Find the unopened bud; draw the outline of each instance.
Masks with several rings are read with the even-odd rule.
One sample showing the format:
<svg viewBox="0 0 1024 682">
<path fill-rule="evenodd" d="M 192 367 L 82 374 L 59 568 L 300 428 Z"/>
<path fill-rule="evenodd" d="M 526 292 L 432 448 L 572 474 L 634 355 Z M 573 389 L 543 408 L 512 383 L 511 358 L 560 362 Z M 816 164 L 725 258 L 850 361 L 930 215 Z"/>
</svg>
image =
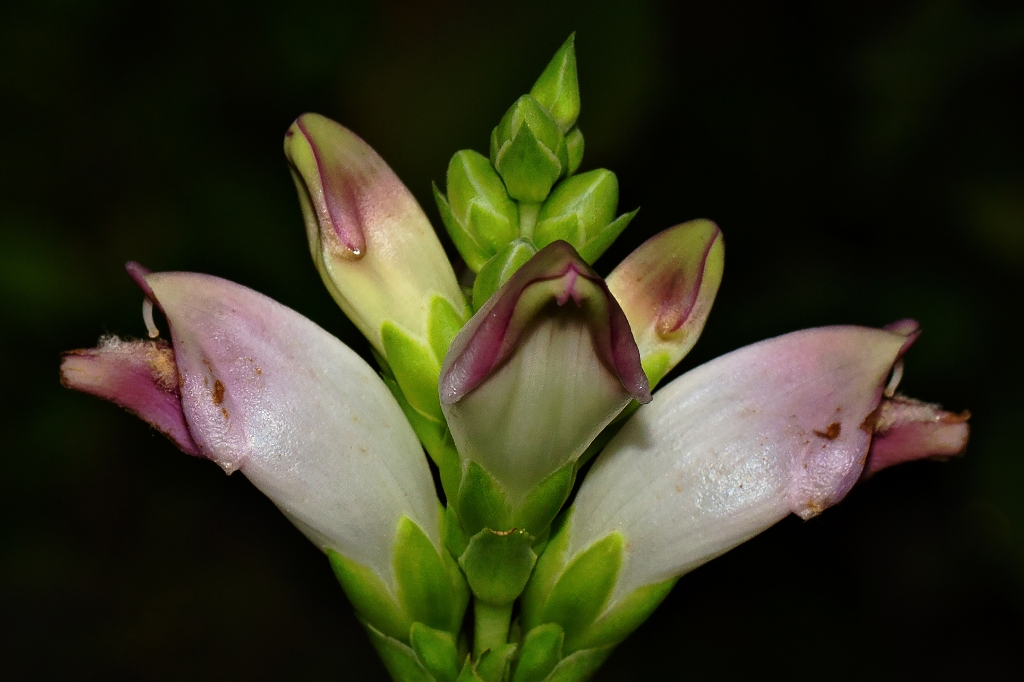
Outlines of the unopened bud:
<svg viewBox="0 0 1024 682">
<path fill-rule="evenodd" d="M 568 172 L 569 161 L 565 140 L 559 126 L 544 107 L 532 95 L 524 95 L 508 110 L 492 133 L 490 155 L 491 161 L 504 181 L 509 195 L 516 200 L 531 203 L 538 203 L 544 200 L 557 180 Z"/>
<path fill-rule="evenodd" d="M 501 179 L 487 158 L 474 151 L 464 150 L 456 153 L 451 159 L 447 173 L 447 198 L 435 188 L 435 197 L 444 223 L 456 247 L 470 268 L 477 272 L 499 251 L 518 236 L 518 210 L 515 202 L 511 200 Z"/>
<path fill-rule="evenodd" d="M 556 53 L 532 88 L 530 94 L 549 111 L 552 117 L 559 125 L 561 132 L 565 133 L 575 124 L 580 112 L 580 100 L 574 44 L 575 34 L 572 34 Z"/>
<path fill-rule="evenodd" d="M 635 212 L 614 219 L 618 198 L 618 184 L 615 174 L 605 169 L 599 169 L 568 178 L 556 186 L 540 210 L 534 232 L 534 240 L 537 246 L 541 247 L 560 239 L 571 243 L 586 262 L 592 263 L 601 255 L 628 224 Z"/>
</svg>

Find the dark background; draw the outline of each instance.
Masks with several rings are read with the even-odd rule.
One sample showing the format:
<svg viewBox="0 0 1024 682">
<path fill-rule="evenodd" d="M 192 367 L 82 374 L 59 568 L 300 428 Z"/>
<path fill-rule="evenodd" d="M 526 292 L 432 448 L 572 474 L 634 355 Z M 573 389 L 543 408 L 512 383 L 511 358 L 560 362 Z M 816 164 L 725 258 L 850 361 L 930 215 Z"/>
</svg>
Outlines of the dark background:
<svg viewBox="0 0 1024 682">
<path fill-rule="evenodd" d="M 5 393 L 0 508 L 0 668 L 8 678 L 381 680 L 383 672 L 323 558 L 242 476 L 227 477 L 212 463 L 182 455 L 150 428 L 107 403 L 59 388 L 57 367 L 61 350 L 93 345 L 103 332 L 143 336 L 139 292 L 122 270 L 126 259 L 154 268 L 206 271 L 253 287 L 304 313 L 366 355 L 367 346 L 333 304 L 309 261 L 298 205 L 281 150 L 283 132 L 299 113 L 318 110 L 357 131 L 384 156 L 438 223 L 429 188 L 458 148 L 486 149 L 490 129 L 573 29 L 577 34 L 586 168 L 608 167 L 620 175 L 622 210 L 643 207 L 616 250 L 597 263 L 603 273 L 646 237 L 679 221 L 708 216 L 724 229 L 728 254 L 724 283 L 705 334 L 683 368 L 762 338 L 809 326 L 848 323 L 878 326 L 907 315 L 921 321 L 925 333 L 908 357 L 904 392 L 974 413 L 972 441 L 963 459 L 903 465 L 857 487 L 844 503 L 808 523 L 791 518 L 746 545 L 685 577 L 655 616 L 615 652 L 599 680 L 732 679 L 773 673 L 793 679 L 1009 678 L 1024 636 L 1024 456 L 1021 445 L 1024 370 L 1017 327 L 1024 267 L 1024 9 L 1019 2 L 645 2 L 393 3 L 179 2 L 174 4 L 40 0 L 0 8 L 0 307 Z"/>
</svg>

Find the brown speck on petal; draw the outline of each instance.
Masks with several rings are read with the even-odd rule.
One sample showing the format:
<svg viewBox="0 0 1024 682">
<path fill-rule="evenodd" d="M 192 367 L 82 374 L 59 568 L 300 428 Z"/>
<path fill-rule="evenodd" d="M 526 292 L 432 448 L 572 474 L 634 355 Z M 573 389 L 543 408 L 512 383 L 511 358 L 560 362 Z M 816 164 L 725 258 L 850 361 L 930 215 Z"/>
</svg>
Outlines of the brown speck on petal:
<svg viewBox="0 0 1024 682">
<path fill-rule="evenodd" d="M 833 422 L 823 431 L 815 430 L 812 432 L 816 435 L 831 441 L 836 439 L 841 434 L 841 424 L 838 422 Z"/>
<path fill-rule="evenodd" d="M 223 383 L 219 380 L 215 380 L 212 395 L 213 404 L 218 407 L 224 400 L 225 389 Z"/>
</svg>

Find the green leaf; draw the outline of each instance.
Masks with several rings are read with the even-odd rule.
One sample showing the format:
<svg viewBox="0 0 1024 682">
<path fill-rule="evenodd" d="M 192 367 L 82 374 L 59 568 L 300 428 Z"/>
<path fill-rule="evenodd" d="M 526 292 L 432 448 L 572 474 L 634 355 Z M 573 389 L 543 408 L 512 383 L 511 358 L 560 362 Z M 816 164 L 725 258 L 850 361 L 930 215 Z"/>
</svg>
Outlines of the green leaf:
<svg viewBox="0 0 1024 682">
<path fill-rule="evenodd" d="M 568 175 L 575 173 L 581 164 L 583 157 L 585 147 L 583 134 L 578 127 L 573 127 L 565 136 L 565 141 L 567 150 L 568 164 Z"/>
<path fill-rule="evenodd" d="M 562 657 L 562 647 L 564 639 L 564 632 L 558 624 L 549 623 L 534 628 L 528 632 L 522 643 L 520 656 L 511 682 L 541 682 L 550 674 Z"/>
<path fill-rule="evenodd" d="M 364 623 L 366 629 L 374 646 L 393 680 L 404 682 L 436 682 L 435 678 L 424 668 L 413 649 L 397 639 L 387 636 L 368 624 Z"/>
<path fill-rule="evenodd" d="M 547 528 L 564 504 L 572 490 L 575 479 L 576 470 L 574 462 L 569 462 L 542 480 L 539 485 L 529 492 L 518 506 L 513 516 L 513 526 L 524 529 L 534 536 L 538 536 Z"/>
<path fill-rule="evenodd" d="M 570 562 L 553 587 L 542 608 L 541 622 L 557 622 L 565 629 L 567 642 L 590 626 L 603 610 L 618 578 L 618 574 L 622 564 L 623 536 L 617 532 L 612 532 L 579 554 Z"/>
<path fill-rule="evenodd" d="M 491 256 L 517 236 L 518 209 L 507 193 L 505 186 L 489 159 L 472 150 L 463 150 L 454 155 L 449 164 L 447 176 L 447 195 L 453 215 L 472 237 L 485 255 Z"/>
<path fill-rule="evenodd" d="M 412 622 L 381 578 L 372 570 L 345 558 L 333 550 L 327 548 L 327 553 L 331 566 L 345 593 L 360 618 L 384 634 L 402 641 L 407 639 Z"/>
<path fill-rule="evenodd" d="M 434 628 L 454 633 L 460 630 L 466 599 L 460 598 L 451 571 L 428 537 L 416 523 L 404 515 L 399 522 L 393 557 L 393 564 L 400 602 L 413 621 L 424 623 Z"/>
<path fill-rule="evenodd" d="M 569 37 L 556 53 L 531 89 L 530 94 L 551 113 L 563 133 L 572 127 L 579 115 L 580 109 L 580 99 L 574 43 L 575 32 Z"/>
<path fill-rule="evenodd" d="M 410 632 L 410 644 L 424 668 L 439 682 L 454 682 L 460 671 L 460 659 L 455 640 L 452 634 L 431 628 L 421 623 L 413 623 Z"/>
<path fill-rule="evenodd" d="M 434 197 L 443 223 L 456 248 L 472 271 L 477 271 L 485 264 L 489 257 L 489 251 L 479 244 L 477 240 L 455 216 L 445 196 L 441 193 L 436 184 L 432 183 Z"/>
<path fill-rule="evenodd" d="M 489 529 L 483 529 L 471 538 L 467 548 L 458 561 L 464 572 L 472 592 L 477 599 L 496 605 L 511 604 L 521 593 L 529 578 L 537 558 L 531 548 L 532 538 L 527 532 L 519 530 L 497 533 Z"/>
<path fill-rule="evenodd" d="M 515 643 L 508 643 L 483 653 L 476 665 L 476 673 L 486 682 L 501 682 L 505 680 L 513 657 L 518 647 Z"/>
<path fill-rule="evenodd" d="M 624 598 L 620 599 L 589 628 L 578 636 L 566 642 L 566 651 L 573 651 L 619 644 L 646 620 L 668 595 L 679 578 L 674 578 L 637 589 Z"/>
<path fill-rule="evenodd" d="M 452 439 L 446 423 L 426 416 L 410 405 L 395 379 L 382 376 L 384 383 L 390 390 L 412 426 L 414 431 L 439 469 L 442 485 L 446 495 L 452 496 L 456 494 L 461 476 L 461 461 Z"/>
<path fill-rule="evenodd" d="M 445 509 L 442 519 L 442 539 L 445 546 L 453 556 L 461 556 L 468 545 L 468 539 L 463 531 L 455 509 L 450 502 Z"/>
<path fill-rule="evenodd" d="M 440 373 L 440 365 L 430 347 L 413 338 L 398 326 L 386 320 L 381 327 L 381 337 L 385 355 L 397 381 L 411 406 L 425 415 L 442 422 L 444 418 L 441 410 L 437 387 Z"/>
<path fill-rule="evenodd" d="M 444 296 L 436 295 L 431 298 L 427 325 L 429 342 L 438 364 L 442 364 L 451 342 L 468 319 L 465 315 L 456 310 L 454 306 Z"/>
<path fill-rule="evenodd" d="M 553 672 L 543 682 L 578 682 L 589 679 L 600 667 L 612 652 L 615 646 L 609 646 L 597 649 L 589 649 L 578 651 L 568 656 L 558 663 Z"/>
<path fill-rule="evenodd" d="M 472 299 L 474 310 L 479 310 L 490 296 L 495 292 L 524 264 L 538 251 L 529 240 L 521 238 L 510 243 L 499 253 L 490 260 L 480 271 L 474 282 Z"/>
<path fill-rule="evenodd" d="M 521 610 L 520 620 L 524 630 L 528 631 L 542 624 L 541 615 L 542 608 L 564 567 L 564 557 L 569 538 L 568 528 L 572 512 L 571 508 L 555 519 L 551 527 L 551 535 L 546 546 L 540 554 L 532 575 L 520 600 Z"/>
<path fill-rule="evenodd" d="M 465 464 L 463 476 L 459 488 L 457 510 L 463 529 L 469 537 L 485 528 L 501 531 L 509 530 L 513 527 L 512 522 L 511 505 L 504 489 L 499 482 L 476 462 L 469 461 Z"/>
<path fill-rule="evenodd" d="M 613 220 L 618 202 L 618 182 L 614 173 L 605 169 L 597 169 L 567 178 L 558 184 L 544 203 L 537 217 L 534 239 L 538 247 L 542 247 L 558 239 L 566 240 L 582 253 L 586 244 L 599 236 Z"/>
<path fill-rule="evenodd" d="M 478 675 L 475 669 L 475 664 L 468 656 L 456 682 L 486 682 L 483 678 Z"/>
<path fill-rule="evenodd" d="M 631 212 L 622 215 L 610 223 L 606 227 L 593 237 L 579 249 L 580 256 L 588 263 L 592 264 L 604 253 L 625 229 L 638 212 L 639 208 Z"/>
<path fill-rule="evenodd" d="M 556 181 L 568 170 L 568 154 L 564 138 L 557 124 L 547 111 L 531 95 L 523 95 L 506 113 L 492 135 L 492 163 L 504 181 L 509 196 L 521 202 L 538 203 L 543 201 Z"/>
</svg>

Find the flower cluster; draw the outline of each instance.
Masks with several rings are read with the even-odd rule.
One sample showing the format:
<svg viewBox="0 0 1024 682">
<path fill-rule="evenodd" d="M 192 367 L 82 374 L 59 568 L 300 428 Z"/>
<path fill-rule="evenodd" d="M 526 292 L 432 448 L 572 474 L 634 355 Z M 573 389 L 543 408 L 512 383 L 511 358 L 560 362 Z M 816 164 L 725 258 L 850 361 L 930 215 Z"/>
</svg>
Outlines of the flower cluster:
<svg viewBox="0 0 1024 682">
<path fill-rule="evenodd" d="M 384 161 L 355 134 L 322 116 L 303 114 L 287 132 L 284 147 L 297 186 L 313 259 L 333 297 L 373 346 L 379 372 L 315 323 L 251 289 L 206 274 L 153 272 L 131 262 L 127 269 L 144 293 L 149 340 L 102 339 L 98 348 L 66 353 L 60 370 L 64 385 L 111 400 L 152 424 L 186 453 L 211 459 L 229 473 L 239 470 L 324 552 L 394 679 L 402 680 L 583 680 L 656 608 L 680 576 L 794 513 L 808 519 L 842 499 L 857 481 L 895 462 L 962 452 L 968 435 L 967 418 L 896 394 L 904 355 L 920 332 L 908 319 L 882 329 L 831 327 L 799 331 L 731 352 L 651 391 L 694 345 L 707 319 L 723 273 L 724 244 L 717 225 L 698 219 L 653 236 L 603 279 L 590 267 L 636 213 L 616 217 L 618 180 L 604 168 L 576 174 L 584 154 L 572 37 L 530 90 L 509 109 L 491 135 L 490 156 L 460 150 L 448 166 L 446 193 L 434 192 L 445 226 L 474 277 L 461 285 L 425 214 Z M 167 318 L 171 342 L 159 339 L 152 319 L 154 306 Z M 440 474 L 442 496 L 436 491 L 424 448 Z M 465 632 L 469 603 L 473 603 L 472 632 Z"/>
</svg>

